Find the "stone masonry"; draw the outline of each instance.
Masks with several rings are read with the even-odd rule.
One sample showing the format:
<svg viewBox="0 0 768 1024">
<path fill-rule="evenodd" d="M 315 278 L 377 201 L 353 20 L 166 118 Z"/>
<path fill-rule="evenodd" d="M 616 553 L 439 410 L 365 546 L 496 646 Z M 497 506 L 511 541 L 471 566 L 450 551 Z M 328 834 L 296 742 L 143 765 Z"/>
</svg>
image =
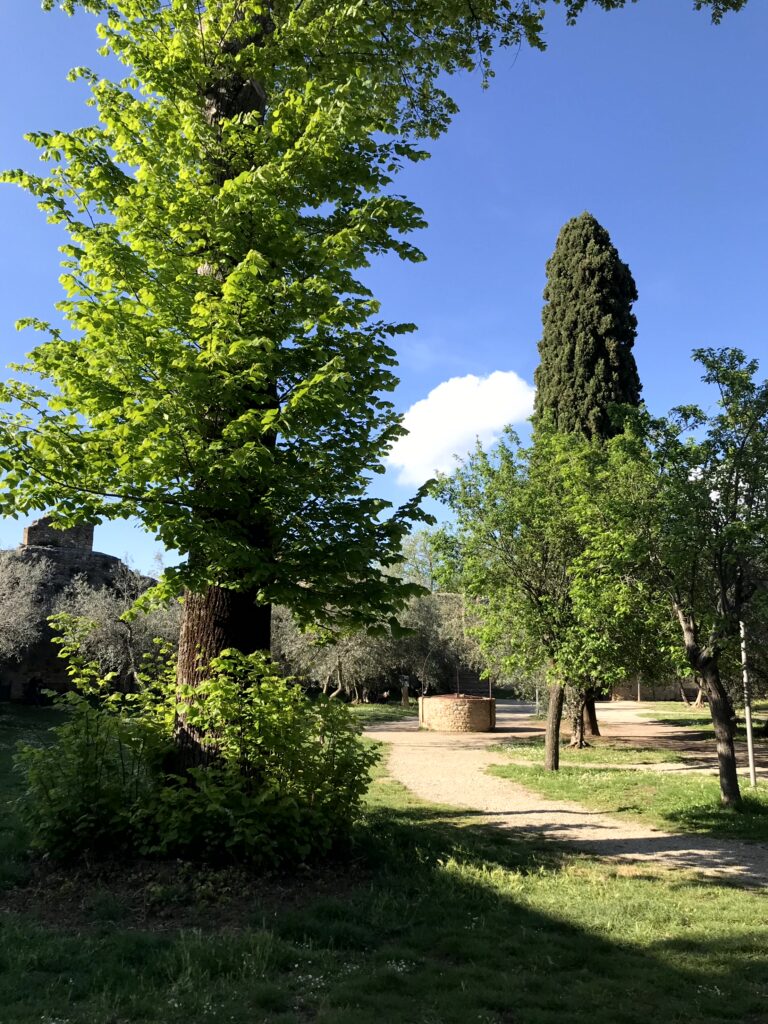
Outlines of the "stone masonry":
<svg viewBox="0 0 768 1024">
<path fill-rule="evenodd" d="M 419 702 L 419 727 L 434 731 L 463 733 L 494 731 L 496 716 L 495 700 L 491 698 L 459 695 L 440 695 L 429 697 L 420 697 Z"/>
</svg>

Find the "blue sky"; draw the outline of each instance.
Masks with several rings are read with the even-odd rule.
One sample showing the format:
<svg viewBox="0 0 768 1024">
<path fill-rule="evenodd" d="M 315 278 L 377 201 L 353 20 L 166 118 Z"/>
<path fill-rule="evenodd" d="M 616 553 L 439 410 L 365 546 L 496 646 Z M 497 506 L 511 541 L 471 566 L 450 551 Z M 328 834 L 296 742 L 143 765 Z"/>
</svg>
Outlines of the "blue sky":
<svg viewBox="0 0 768 1024">
<path fill-rule="evenodd" d="M 433 146 L 433 158 L 404 172 L 396 187 L 422 205 L 430 227 L 417 239 L 429 260 L 418 266 L 378 260 L 366 275 L 388 319 L 417 322 L 419 332 L 401 341 L 398 407 L 404 412 L 450 379 L 515 373 L 488 386 L 455 381 L 422 406 L 414 441 L 422 464 L 445 457 L 445 446 L 468 444 L 477 431 L 490 436 L 493 401 L 520 417 L 536 363 L 545 264 L 562 223 L 587 208 L 608 230 L 637 281 L 639 331 L 635 352 L 648 405 L 656 413 L 685 401 L 711 402 L 689 357 L 695 346 L 738 345 L 768 366 L 768 343 L 763 311 L 768 271 L 768 61 L 768 5 L 757 0 L 716 27 L 687 0 L 639 0 L 638 4 L 611 14 L 589 10 L 575 28 L 565 27 L 558 7 L 550 13 L 547 52 L 500 53 L 492 88 L 483 92 L 479 77 L 463 76 L 450 84 L 462 110 L 447 136 Z M 0 11 L 0 74 L 4 102 L 0 118 L 0 166 L 32 166 L 35 154 L 21 139 L 26 130 L 72 127 L 87 120 L 83 88 L 65 83 L 66 70 L 81 63 L 98 67 L 92 18 L 40 13 L 33 0 L 5 0 Z M 0 220 L 5 242 L 0 248 L 0 344 L 3 364 L 21 357 L 31 339 L 12 330 L 16 317 L 49 314 L 58 296 L 56 236 L 27 196 L 7 186 L 0 190 Z M 106 524 L 97 530 L 97 545 L 149 569 L 156 544 L 127 524 Z M 401 471 L 390 470 L 383 485 L 391 500 L 408 497 L 413 484 L 398 484 Z M 0 522 L 0 546 L 18 542 L 20 524 Z M 499 388 L 505 378 L 511 387 L 506 399 Z"/>
</svg>

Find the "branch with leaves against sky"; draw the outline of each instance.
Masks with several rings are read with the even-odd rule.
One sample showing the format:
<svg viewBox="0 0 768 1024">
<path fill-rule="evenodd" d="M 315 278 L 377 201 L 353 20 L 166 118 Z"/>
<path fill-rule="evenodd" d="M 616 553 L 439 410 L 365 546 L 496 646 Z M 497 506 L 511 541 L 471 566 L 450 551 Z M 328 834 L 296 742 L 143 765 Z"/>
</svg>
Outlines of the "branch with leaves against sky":
<svg viewBox="0 0 768 1024">
<path fill-rule="evenodd" d="M 29 136 L 48 172 L 6 171 L 3 179 L 28 189 L 52 222 L 65 228 L 62 314 L 66 327 L 33 318 L 23 322 L 46 338 L 31 353 L 20 377 L 3 385 L 1 513 L 15 515 L 48 508 L 62 524 L 135 516 L 166 546 L 188 557 L 163 577 L 165 595 L 216 586 L 249 590 L 262 604 L 284 603 L 306 621 L 330 608 L 344 609 L 353 620 L 390 612 L 408 593 L 382 570 L 395 561 L 403 535 L 421 517 L 418 497 L 388 516 L 385 503 L 367 496 L 368 481 L 402 428 L 387 397 L 395 385 L 393 338 L 412 328 L 379 320 L 377 302 L 358 277 L 373 256 L 390 253 L 412 262 L 423 257 L 406 237 L 424 224 L 421 211 L 389 187 L 401 166 L 425 157 L 418 140 L 440 136 L 457 108 L 443 87 L 446 74 L 479 67 L 489 76 L 496 47 L 542 44 L 543 2 L 460 0 L 346 3 L 323 0 L 253 3 L 240 0 L 63 0 L 63 11 L 97 14 L 104 52 L 125 66 L 125 78 L 115 82 L 80 67 L 70 77 L 89 83 L 96 123 L 70 132 L 36 132 Z M 714 0 L 708 6 L 715 21 L 744 0 Z M 565 0 L 571 21 L 584 8 L 584 0 Z M 604 10 L 622 7 L 624 0 L 595 0 Z"/>
</svg>

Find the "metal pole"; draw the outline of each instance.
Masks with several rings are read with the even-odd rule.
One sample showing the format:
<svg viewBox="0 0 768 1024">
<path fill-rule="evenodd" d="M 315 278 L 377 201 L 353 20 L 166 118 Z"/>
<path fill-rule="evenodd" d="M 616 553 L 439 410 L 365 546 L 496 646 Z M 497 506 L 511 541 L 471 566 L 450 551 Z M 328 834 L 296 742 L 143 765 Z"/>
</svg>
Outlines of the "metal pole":
<svg viewBox="0 0 768 1024">
<path fill-rule="evenodd" d="M 740 621 L 741 658 L 742 670 L 743 693 L 749 770 L 751 787 L 755 789 L 757 784 L 753 742 L 753 733 L 750 686 L 747 657 L 746 632 L 744 621 Z"/>
</svg>

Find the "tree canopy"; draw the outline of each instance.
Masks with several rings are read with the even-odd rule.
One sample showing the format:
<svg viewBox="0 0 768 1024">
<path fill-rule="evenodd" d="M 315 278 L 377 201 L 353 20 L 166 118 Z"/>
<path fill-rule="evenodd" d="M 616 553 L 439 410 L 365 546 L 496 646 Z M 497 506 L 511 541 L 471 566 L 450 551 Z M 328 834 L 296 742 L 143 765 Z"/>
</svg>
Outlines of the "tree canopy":
<svg viewBox="0 0 768 1024">
<path fill-rule="evenodd" d="M 409 327 L 377 320 L 377 304 L 357 276 L 372 255 L 391 252 L 411 261 L 422 257 L 405 236 L 424 223 L 418 208 L 388 188 L 401 165 L 424 157 L 417 140 L 444 132 L 456 107 L 444 87 L 444 74 L 480 66 L 488 74 L 496 46 L 543 45 L 544 2 L 455 1 L 352 4 L 312 0 L 298 4 L 190 3 L 186 0 L 64 0 L 64 11 L 83 9 L 99 16 L 103 47 L 126 67 L 126 78 L 114 83 L 82 67 L 71 74 L 90 83 L 97 123 L 71 132 L 38 132 L 28 136 L 51 169 L 46 176 L 16 170 L 4 176 L 36 194 L 49 219 L 67 228 L 61 310 L 70 328 L 66 334 L 40 318 L 24 322 L 48 336 L 30 355 L 26 377 L 5 386 L 3 511 L 16 513 L 46 506 L 65 522 L 135 515 L 167 546 L 189 557 L 165 578 L 170 590 L 219 584 L 251 589 L 261 602 L 282 601 L 307 618 L 323 609 L 383 607 L 383 577 L 370 568 L 374 557 L 385 566 L 417 512 L 413 503 L 382 521 L 383 504 L 365 495 L 367 481 L 400 428 L 386 395 L 394 387 L 392 337 Z M 743 1 L 705 3 L 715 21 Z M 584 0 L 565 0 L 571 20 L 585 7 Z M 624 0 L 595 0 L 605 10 L 624 6 Z"/>
<path fill-rule="evenodd" d="M 548 418 L 556 430 L 566 432 L 579 431 L 589 437 L 606 437 L 620 428 L 613 421 L 611 411 L 614 405 L 637 405 L 640 399 L 641 385 L 632 350 L 638 325 L 631 306 L 638 296 L 635 282 L 627 265 L 623 263 L 607 232 L 590 213 L 586 212 L 566 223 L 560 232 L 553 255 L 547 263 L 547 283 L 544 293 L 543 332 L 539 347 L 541 361 L 535 373 L 536 392 L 535 415 L 537 423 Z"/>
</svg>

